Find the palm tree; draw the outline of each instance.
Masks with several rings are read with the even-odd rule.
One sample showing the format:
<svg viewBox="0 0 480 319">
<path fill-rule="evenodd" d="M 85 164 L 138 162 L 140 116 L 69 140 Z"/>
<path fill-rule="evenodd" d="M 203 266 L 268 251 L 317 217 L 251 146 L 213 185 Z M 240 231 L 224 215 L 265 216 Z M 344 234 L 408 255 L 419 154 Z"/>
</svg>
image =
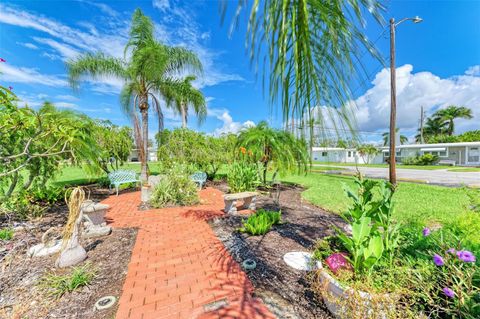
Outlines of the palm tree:
<svg viewBox="0 0 480 319">
<path fill-rule="evenodd" d="M 263 172 L 263 183 L 266 184 L 266 175 L 271 163 L 274 167 L 274 177 L 279 172 L 284 172 L 291 171 L 295 169 L 302 171 L 306 170 L 309 160 L 309 153 L 303 140 L 295 138 L 292 133 L 272 128 L 268 126 L 267 122 L 263 121 L 256 126 L 251 127 L 241 132 L 238 138 L 238 146 L 241 146 L 252 152 L 255 159 L 261 163 Z"/>
<path fill-rule="evenodd" d="M 174 104 L 175 110 L 181 114 L 182 120 L 182 127 L 185 128 L 187 127 L 189 105 L 193 106 L 194 111 L 198 119 L 199 123 L 203 122 L 207 114 L 206 102 L 203 94 L 197 89 L 192 86 L 191 82 L 195 80 L 196 76 L 188 76 L 180 81 L 172 82 L 164 91 L 166 101 L 168 105 Z"/>
<path fill-rule="evenodd" d="M 87 53 L 67 62 L 70 85 L 77 89 L 82 76 L 86 75 L 92 78 L 98 78 L 102 76 L 111 76 L 121 79 L 124 83 L 120 96 L 122 108 L 132 119 L 134 126 L 135 139 L 139 153 L 141 164 L 141 178 L 143 182 L 148 182 L 148 168 L 147 164 L 148 144 L 148 114 L 151 103 L 159 120 L 159 131 L 163 129 L 163 115 L 159 99 L 164 96 L 164 92 L 175 82 L 175 75 L 183 71 L 190 71 L 196 73 L 202 73 L 202 67 L 198 58 L 193 52 L 181 47 L 169 47 L 157 41 L 154 37 L 154 26 L 150 18 L 144 15 L 140 9 L 136 9 L 132 17 L 132 22 L 129 40 L 125 48 L 123 59 L 111 57 L 100 52 L 96 53 Z M 140 112 L 141 120 L 137 117 Z"/>
<path fill-rule="evenodd" d="M 438 117 L 433 116 L 427 118 L 425 124 L 423 128 L 423 132 L 424 140 L 428 142 L 429 138 L 430 138 L 437 135 L 445 134 L 446 132 L 445 127 L 445 123 Z M 421 136 L 420 131 L 415 137 L 416 142 L 421 142 Z"/>
<path fill-rule="evenodd" d="M 384 8 L 379 0 L 294 0 L 288 1 L 266 0 L 264 1 L 252 1 L 250 13 L 247 40 L 251 59 L 263 63 L 263 76 L 268 77 L 270 99 L 273 105 L 280 99 L 284 123 L 288 123 L 290 119 L 315 118 L 324 124 L 330 117 L 328 113 L 339 113 L 338 117 L 347 127 L 349 131 L 354 130 L 354 114 L 350 107 L 344 107 L 347 101 L 352 100 L 353 93 L 348 86 L 354 79 L 363 83 L 368 76 L 360 64 L 361 59 L 366 53 L 381 61 L 381 56 L 364 34 L 365 22 L 364 12 L 370 15 L 379 23 L 384 22 L 381 12 Z M 231 30 L 235 30 L 241 9 L 247 6 L 247 1 L 241 0 Z M 314 122 L 309 122 L 309 136 L 311 147 L 314 139 Z M 330 112 L 315 112 L 315 106 L 327 105 Z M 329 125 L 323 125 L 319 128 L 327 133 Z M 227 1 L 223 1 L 225 12 Z"/>
<path fill-rule="evenodd" d="M 450 136 L 454 134 L 454 120 L 459 118 L 468 119 L 474 118 L 473 117 L 471 109 L 461 106 L 450 105 L 447 108 L 439 110 L 432 116 L 435 117 L 442 121 L 446 127 L 446 133 Z"/>
<path fill-rule="evenodd" d="M 390 137 L 389 136 L 390 133 L 388 132 L 384 132 L 383 134 L 382 132 L 383 141 L 383 145 L 386 146 L 389 144 Z M 400 134 L 399 138 L 400 142 L 401 146 L 402 145 L 408 142 L 408 137 Z M 395 131 L 396 134 L 400 133 L 399 132 L 399 128 L 396 128 Z"/>
</svg>

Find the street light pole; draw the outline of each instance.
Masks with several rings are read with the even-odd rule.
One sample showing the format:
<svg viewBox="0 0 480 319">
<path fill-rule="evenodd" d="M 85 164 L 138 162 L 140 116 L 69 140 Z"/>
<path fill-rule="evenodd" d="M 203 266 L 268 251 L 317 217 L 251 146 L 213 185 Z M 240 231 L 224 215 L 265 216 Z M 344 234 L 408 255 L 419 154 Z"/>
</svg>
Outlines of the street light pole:
<svg viewBox="0 0 480 319">
<path fill-rule="evenodd" d="M 390 183 L 394 186 L 396 185 L 396 162 L 395 139 L 396 117 L 396 80 L 395 57 L 395 19 L 391 17 L 390 22 L 390 69 L 391 91 L 391 107 L 390 114 L 389 153 L 389 179 Z"/>
<path fill-rule="evenodd" d="M 390 18 L 390 69 L 391 91 L 391 104 L 390 117 L 389 150 L 389 180 L 393 187 L 395 187 L 397 182 L 396 177 L 396 150 L 395 145 L 396 137 L 395 139 L 396 129 L 396 79 L 395 56 L 395 32 L 397 26 L 405 21 L 410 20 L 415 23 L 419 23 L 423 21 L 422 19 L 417 16 L 413 18 L 405 18 L 396 23 L 394 18 Z"/>
</svg>

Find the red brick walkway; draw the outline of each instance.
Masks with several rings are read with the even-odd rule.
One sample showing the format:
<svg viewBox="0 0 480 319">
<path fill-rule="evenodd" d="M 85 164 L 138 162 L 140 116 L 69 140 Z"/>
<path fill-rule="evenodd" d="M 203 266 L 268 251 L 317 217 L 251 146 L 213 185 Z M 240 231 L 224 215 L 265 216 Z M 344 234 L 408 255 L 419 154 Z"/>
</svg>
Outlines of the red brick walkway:
<svg viewBox="0 0 480 319">
<path fill-rule="evenodd" d="M 245 274 L 213 233 L 206 220 L 212 217 L 222 215 L 223 202 L 221 191 L 209 188 L 201 191 L 202 204 L 194 207 L 184 207 L 141 211 L 137 209 L 140 199 L 139 192 L 110 197 L 102 202 L 111 205 L 107 218 L 114 227 L 138 227 L 138 234 L 129 265 L 116 317 L 118 319 L 130 318 L 134 319 L 189 318 L 275 318 L 259 299 L 252 297 L 253 287 Z"/>
</svg>

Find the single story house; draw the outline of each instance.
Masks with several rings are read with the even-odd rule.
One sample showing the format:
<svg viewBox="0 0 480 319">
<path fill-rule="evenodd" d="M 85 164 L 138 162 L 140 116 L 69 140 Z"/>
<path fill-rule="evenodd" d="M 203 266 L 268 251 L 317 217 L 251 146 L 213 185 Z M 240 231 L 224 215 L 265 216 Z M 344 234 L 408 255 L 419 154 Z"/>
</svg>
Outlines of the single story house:
<svg viewBox="0 0 480 319">
<path fill-rule="evenodd" d="M 437 155 L 440 160 L 447 160 L 455 163 L 455 165 L 468 166 L 480 166 L 480 141 L 476 142 L 443 143 L 431 144 L 422 144 L 400 145 L 396 146 L 396 157 L 398 162 L 402 162 L 402 159 L 425 154 L 430 154 Z M 352 148 L 342 148 L 312 147 L 312 160 L 320 162 L 357 163 L 364 164 L 366 159 L 360 155 L 356 149 Z M 379 153 L 371 158 L 369 162 L 371 164 L 385 163 L 389 155 L 389 146 L 378 147 Z"/>
<path fill-rule="evenodd" d="M 148 153 L 148 161 L 152 162 L 156 162 L 158 160 L 157 153 L 157 149 L 155 148 L 149 148 Z M 132 149 L 132 150 L 128 158 L 128 161 L 131 162 L 139 162 L 138 151 L 138 149 Z"/>
</svg>

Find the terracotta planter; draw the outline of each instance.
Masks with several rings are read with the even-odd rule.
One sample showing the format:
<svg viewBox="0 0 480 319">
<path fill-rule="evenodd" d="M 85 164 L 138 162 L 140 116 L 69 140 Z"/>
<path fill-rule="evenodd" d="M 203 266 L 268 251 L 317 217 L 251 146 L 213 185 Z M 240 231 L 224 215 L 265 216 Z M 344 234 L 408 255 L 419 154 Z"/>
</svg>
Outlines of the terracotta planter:
<svg viewBox="0 0 480 319">
<path fill-rule="evenodd" d="M 323 287 L 322 296 L 325 304 L 330 312 L 338 319 L 361 318 L 384 319 L 389 318 L 389 315 L 393 314 L 395 310 L 395 305 L 396 301 L 391 294 L 371 294 L 363 291 L 359 291 L 340 283 L 325 270 L 322 267 L 319 271 L 320 281 Z"/>
</svg>

